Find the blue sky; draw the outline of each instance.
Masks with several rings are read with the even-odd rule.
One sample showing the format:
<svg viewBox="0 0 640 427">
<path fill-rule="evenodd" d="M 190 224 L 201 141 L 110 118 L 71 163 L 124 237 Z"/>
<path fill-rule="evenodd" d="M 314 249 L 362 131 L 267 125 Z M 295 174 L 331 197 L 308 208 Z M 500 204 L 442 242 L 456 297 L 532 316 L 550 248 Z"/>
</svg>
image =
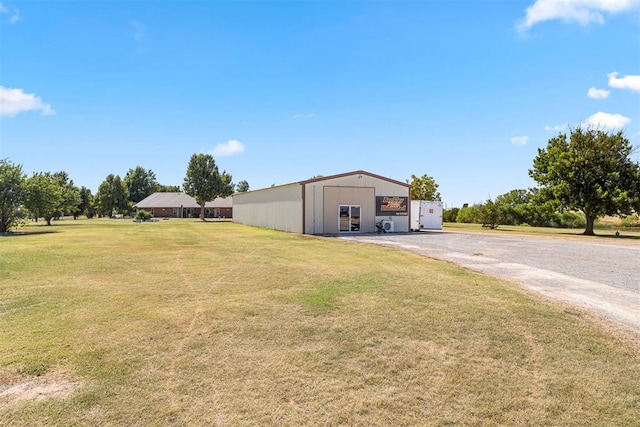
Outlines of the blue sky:
<svg viewBox="0 0 640 427">
<path fill-rule="evenodd" d="M 479 202 L 515 189 L 534 186 L 527 173 L 538 150 L 555 134 L 584 122 L 624 131 L 635 147 L 640 147 L 640 0 L 416 1 L 35 1 L 0 0 L 0 157 L 22 165 L 25 173 L 66 170 L 77 185 L 95 190 L 110 172 L 123 176 L 137 165 L 153 170 L 161 184 L 181 185 L 192 153 L 212 153 L 219 167 L 232 174 L 234 181 L 247 180 L 253 189 L 361 169 L 402 181 L 414 174 L 434 176 L 447 207 Z"/>
</svg>

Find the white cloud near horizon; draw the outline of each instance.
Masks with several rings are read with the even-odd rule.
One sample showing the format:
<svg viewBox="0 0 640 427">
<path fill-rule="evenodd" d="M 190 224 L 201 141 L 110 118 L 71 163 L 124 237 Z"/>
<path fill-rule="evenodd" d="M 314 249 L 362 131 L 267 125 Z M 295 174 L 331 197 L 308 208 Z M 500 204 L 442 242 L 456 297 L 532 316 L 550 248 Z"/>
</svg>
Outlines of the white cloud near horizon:
<svg viewBox="0 0 640 427">
<path fill-rule="evenodd" d="M 592 99 L 605 99 L 609 97 L 610 91 L 603 89 L 598 89 L 594 87 L 592 87 L 587 91 L 587 96 Z"/>
<path fill-rule="evenodd" d="M 0 116 L 5 116 L 12 117 L 22 112 L 33 111 L 40 111 L 42 115 L 53 115 L 55 113 L 50 104 L 44 103 L 41 98 L 33 94 L 26 93 L 21 89 L 7 88 L 3 86 L 0 86 Z"/>
<path fill-rule="evenodd" d="M 640 92 L 640 75 L 627 75 L 623 77 L 618 78 L 618 72 L 612 72 L 607 75 L 609 79 L 608 82 L 609 86 L 613 88 L 629 90 L 633 92 Z"/>
<path fill-rule="evenodd" d="M 558 19 L 568 23 L 576 22 L 580 25 L 585 26 L 592 23 L 605 24 L 604 14 L 617 14 L 640 9 L 640 0 L 536 0 L 532 5 L 527 8 L 525 17 L 518 21 L 517 26 L 518 30 L 522 31 L 526 31 L 530 29 L 535 25 L 542 22 Z"/>
<path fill-rule="evenodd" d="M 225 143 L 221 143 L 214 147 L 211 153 L 215 156 L 232 156 L 241 153 L 245 151 L 245 147 L 240 141 L 236 140 L 230 140 Z"/>
<path fill-rule="evenodd" d="M 510 139 L 510 140 L 512 144 L 517 145 L 525 145 L 527 144 L 529 140 L 528 136 L 516 136 Z"/>
<path fill-rule="evenodd" d="M 631 122 L 630 118 L 620 114 L 615 114 L 600 112 L 598 112 L 588 117 L 585 124 L 589 126 L 611 130 L 622 130 L 627 124 Z"/>
<path fill-rule="evenodd" d="M 1 2 L 0 3 L 0 14 L 5 15 L 9 15 L 8 19 L 10 23 L 15 23 L 19 21 L 20 21 L 20 13 L 18 9 L 14 7 L 10 8 L 6 6 Z"/>
</svg>

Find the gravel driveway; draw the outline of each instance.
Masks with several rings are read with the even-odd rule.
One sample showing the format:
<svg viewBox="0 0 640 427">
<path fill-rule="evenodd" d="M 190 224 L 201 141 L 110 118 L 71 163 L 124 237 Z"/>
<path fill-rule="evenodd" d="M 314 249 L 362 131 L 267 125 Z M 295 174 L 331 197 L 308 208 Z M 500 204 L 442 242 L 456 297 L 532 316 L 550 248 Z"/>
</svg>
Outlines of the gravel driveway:
<svg viewBox="0 0 640 427">
<path fill-rule="evenodd" d="M 352 235 L 339 237 L 341 239 L 401 248 L 433 258 L 449 261 L 474 270 L 513 281 L 527 288 L 551 298 L 561 300 L 595 312 L 607 318 L 631 327 L 636 333 L 640 333 L 640 241 L 605 239 L 598 240 L 574 238 L 536 237 L 517 235 L 512 236 L 442 231 L 423 231 L 408 234 Z"/>
</svg>

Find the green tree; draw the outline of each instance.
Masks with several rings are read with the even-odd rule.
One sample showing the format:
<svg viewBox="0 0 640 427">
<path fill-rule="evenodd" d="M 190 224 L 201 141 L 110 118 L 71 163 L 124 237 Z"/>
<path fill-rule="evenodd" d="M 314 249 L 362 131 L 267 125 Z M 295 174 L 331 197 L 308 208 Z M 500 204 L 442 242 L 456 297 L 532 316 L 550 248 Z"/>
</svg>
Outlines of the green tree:
<svg viewBox="0 0 640 427">
<path fill-rule="evenodd" d="M 7 159 L 0 159 L 0 233 L 5 233 L 11 231 L 11 229 L 20 223 L 19 211 L 26 199 L 26 176 L 22 170 L 22 166 L 13 164 Z"/>
<path fill-rule="evenodd" d="M 80 199 L 80 203 L 78 204 L 73 212 L 74 218 L 75 219 L 82 215 L 86 215 L 88 218 L 92 218 L 95 214 L 93 203 L 94 198 L 91 190 L 83 186 L 79 191 Z"/>
<path fill-rule="evenodd" d="M 443 212 L 443 221 L 446 222 L 456 222 L 457 216 L 460 209 L 456 207 L 449 209 L 445 209 Z"/>
<path fill-rule="evenodd" d="M 71 180 L 67 172 L 61 171 L 53 174 L 52 176 L 54 183 L 60 187 L 62 197 L 58 206 L 53 214 L 56 219 L 62 216 L 66 213 L 73 213 L 81 201 L 79 189 L 74 184 L 73 180 Z"/>
<path fill-rule="evenodd" d="M 62 205 L 65 198 L 64 191 L 58 180 L 51 174 L 47 172 L 45 173 L 36 173 L 27 180 L 27 198 L 25 202 L 25 206 L 31 215 L 37 222 L 38 217 L 43 217 L 49 226 L 54 215 Z"/>
<path fill-rule="evenodd" d="M 124 183 L 118 175 L 109 174 L 99 187 L 95 197 L 95 203 L 99 213 L 111 217 L 114 212 L 125 213 L 129 210 L 128 190 Z"/>
<path fill-rule="evenodd" d="M 123 180 L 129 192 L 129 200 L 134 203 L 139 202 L 155 192 L 158 191 L 159 186 L 154 172 L 150 168 L 149 170 L 137 165 L 135 169 L 129 169 Z"/>
<path fill-rule="evenodd" d="M 490 199 L 489 199 L 480 207 L 480 214 L 479 219 L 483 226 L 484 227 L 488 227 L 493 230 L 493 229 L 497 228 L 501 221 L 502 216 L 500 206 Z"/>
<path fill-rule="evenodd" d="M 621 215 L 628 214 L 639 204 L 636 190 L 639 164 L 632 161 L 630 157 L 633 152 L 633 147 L 621 131 L 614 133 L 608 133 L 600 129 L 576 127 L 569 135 L 561 134 L 549 140 L 546 149 L 539 149 L 529 174 L 540 186 L 538 195 L 540 201 L 555 200 L 562 209 L 584 212 L 586 220 L 584 235 L 594 235 L 594 223 L 597 218 L 606 215 Z"/>
<path fill-rule="evenodd" d="M 439 186 L 436 182 L 435 179 L 425 174 L 420 177 L 412 174 L 411 177 L 411 181 L 407 180 L 407 182 L 411 184 L 411 200 L 416 200 L 441 201 L 441 195 L 437 190 Z"/>
<path fill-rule="evenodd" d="M 456 223 L 478 223 L 481 221 L 482 209 L 483 205 L 479 204 L 475 204 L 471 206 L 464 204 L 462 208 L 458 212 L 456 219 Z"/>
<path fill-rule="evenodd" d="M 194 198 L 201 207 L 200 219 L 205 220 L 205 203 L 219 197 L 225 197 L 232 194 L 234 186 L 232 182 L 232 177 L 224 171 L 220 174 L 213 156 L 206 154 L 193 154 L 189 162 L 183 187 L 185 192 Z"/>
<path fill-rule="evenodd" d="M 250 187 L 249 188 L 249 184 L 246 180 L 242 180 L 240 181 L 239 181 L 236 187 L 236 191 L 241 193 L 244 192 L 248 192 Z"/>
<path fill-rule="evenodd" d="M 528 190 L 520 189 L 516 189 L 495 198 L 495 203 L 501 211 L 501 223 L 507 225 L 519 225 L 524 223 L 528 223 L 528 214 L 529 210 L 530 194 Z"/>
<path fill-rule="evenodd" d="M 158 185 L 158 187 L 156 191 L 161 192 L 181 192 L 181 189 L 179 185 Z"/>
</svg>

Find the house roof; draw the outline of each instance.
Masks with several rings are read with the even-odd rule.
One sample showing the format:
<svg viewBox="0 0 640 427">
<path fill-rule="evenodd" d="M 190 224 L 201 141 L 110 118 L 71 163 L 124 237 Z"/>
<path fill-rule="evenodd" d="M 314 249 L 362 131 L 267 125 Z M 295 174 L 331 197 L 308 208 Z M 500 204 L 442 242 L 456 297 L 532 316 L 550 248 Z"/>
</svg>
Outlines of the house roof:
<svg viewBox="0 0 640 427">
<path fill-rule="evenodd" d="M 156 192 L 134 205 L 137 208 L 160 208 L 175 207 L 194 208 L 198 208 L 199 206 L 193 198 L 185 193 L 167 192 Z"/>
<path fill-rule="evenodd" d="M 200 208 L 200 206 L 193 197 L 190 196 L 185 193 L 169 192 L 156 192 L 134 205 L 135 208 L 141 208 L 145 209 L 156 208 L 177 208 L 181 207 L 186 208 Z M 205 203 L 205 208 L 232 208 L 232 197 L 220 198 Z"/>
<path fill-rule="evenodd" d="M 230 196 L 224 198 L 220 197 L 217 198 L 212 201 L 206 202 L 205 207 L 206 208 L 232 208 L 233 206 L 233 198 Z"/>
</svg>

